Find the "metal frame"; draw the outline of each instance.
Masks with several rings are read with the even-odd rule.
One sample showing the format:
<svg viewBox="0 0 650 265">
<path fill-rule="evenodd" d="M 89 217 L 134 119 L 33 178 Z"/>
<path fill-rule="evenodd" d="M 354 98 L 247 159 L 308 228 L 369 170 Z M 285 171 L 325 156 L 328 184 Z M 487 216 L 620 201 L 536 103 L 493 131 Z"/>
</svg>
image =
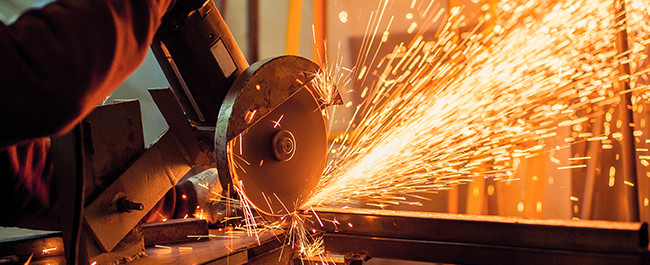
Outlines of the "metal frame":
<svg viewBox="0 0 650 265">
<path fill-rule="evenodd" d="M 334 254 L 341 254 L 365 252 L 371 257 L 462 264 L 647 264 L 650 260 L 648 256 L 648 233 L 647 224 L 634 222 L 630 223 L 601 221 L 533 220 L 501 217 L 497 216 L 479 216 L 418 212 L 359 209 L 316 208 L 316 214 L 309 219 L 315 230 L 323 232 L 326 252 Z"/>
</svg>

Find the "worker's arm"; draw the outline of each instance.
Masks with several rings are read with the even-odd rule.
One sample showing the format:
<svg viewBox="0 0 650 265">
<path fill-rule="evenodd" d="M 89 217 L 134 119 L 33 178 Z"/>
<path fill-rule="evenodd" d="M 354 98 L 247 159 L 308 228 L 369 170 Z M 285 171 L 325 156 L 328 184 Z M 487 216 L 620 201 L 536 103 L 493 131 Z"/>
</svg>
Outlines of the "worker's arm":
<svg viewBox="0 0 650 265">
<path fill-rule="evenodd" d="M 174 0 L 59 0 L 40 9 L 27 12 L 11 25 L 0 24 L 0 145 L 0 149 L 19 142 L 38 137 L 60 134 L 69 130 L 117 87 L 143 60 L 162 17 Z"/>
<path fill-rule="evenodd" d="M 71 128 L 88 113 L 129 75 L 142 61 L 163 15 L 174 0 L 60 0 L 41 9 L 27 12 L 11 25 L 0 24 L 0 196 L 2 203 L 0 221 L 4 225 L 18 225 L 28 227 L 53 228 L 58 226 L 56 196 L 53 183 L 51 160 L 49 156 L 49 140 L 39 137 L 63 133 Z"/>
</svg>

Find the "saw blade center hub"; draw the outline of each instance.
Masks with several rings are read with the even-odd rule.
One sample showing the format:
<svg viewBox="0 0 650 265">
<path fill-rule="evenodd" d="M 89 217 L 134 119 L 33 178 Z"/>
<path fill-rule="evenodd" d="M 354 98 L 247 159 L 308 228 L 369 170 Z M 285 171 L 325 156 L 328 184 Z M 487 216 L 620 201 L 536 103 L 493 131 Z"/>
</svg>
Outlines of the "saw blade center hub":
<svg viewBox="0 0 650 265">
<path fill-rule="evenodd" d="M 273 153 L 276 159 L 283 162 L 288 161 L 293 157 L 295 153 L 296 145 L 295 139 L 293 135 L 290 131 L 286 130 L 281 130 L 276 133 L 273 138 L 272 143 L 272 147 Z"/>
</svg>

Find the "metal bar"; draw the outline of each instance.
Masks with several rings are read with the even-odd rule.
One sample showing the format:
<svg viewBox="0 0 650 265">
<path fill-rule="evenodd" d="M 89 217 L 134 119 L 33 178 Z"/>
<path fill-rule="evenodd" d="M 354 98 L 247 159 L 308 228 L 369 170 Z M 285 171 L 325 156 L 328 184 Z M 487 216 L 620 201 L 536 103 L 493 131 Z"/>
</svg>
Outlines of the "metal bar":
<svg viewBox="0 0 650 265">
<path fill-rule="evenodd" d="M 248 254 L 246 250 L 239 252 L 221 258 L 204 264 L 207 265 L 240 265 L 247 264 L 248 262 Z"/>
<path fill-rule="evenodd" d="M 127 264 L 135 265 L 156 264 L 163 265 L 208 264 L 224 264 L 218 262 L 225 261 L 230 261 L 230 264 L 237 264 L 243 260 L 255 260 L 266 255 L 271 254 L 273 259 L 268 260 L 278 261 L 279 255 L 275 256 L 273 251 L 282 246 L 286 236 L 280 231 L 267 231 L 256 235 L 250 236 L 227 233 L 227 231 L 222 231 L 210 230 L 212 237 L 205 235 L 210 239 L 193 242 L 188 242 L 180 244 L 170 244 L 162 247 L 151 247 L 146 250 L 147 255 L 133 261 Z M 293 253 L 292 248 L 288 247 L 283 251 Z M 260 263 L 263 264 L 282 264 L 280 263 Z"/>
<path fill-rule="evenodd" d="M 187 219 L 174 219 L 162 222 L 147 223 L 143 225 L 142 231 L 145 246 L 150 246 L 191 241 L 197 241 L 198 238 L 188 237 L 192 235 L 205 235 L 209 234 L 207 221 L 199 219 L 189 218 Z"/>
<path fill-rule="evenodd" d="M 0 239 L 0 257 L 5 257 L 13 255 L 20 257 L 22 259 L 26 259 L 32 255 L 34 259 L 48 257 L 64 255 L 64 246 L 61 232 L 51 232 L 44 234 L 40 234 L 32 236 L 22 236 L 14 238 L 6 238 Z M 0 264 L 4 264 L 1 261 Z"/>
<path fill-rule="evenodd" d="M 483 244 L 472 244 L 434 241 L 412 240 L 378 237 L 337 234 L 325 234 L 324 239 L 325 248 L 328 253 L 346 253 L 363 250 L 373 258 L 382 258 L 429 262 L 460 264 L 481 264 L 490 265 L 513 264 L 539 265 L 554 264 L 598 264 L 602 265 L 609 264 L 613 265 L 632 264 L 648 264 L 647 256 L 640 254 L 612 254 L 593 252 L 575 252 L 554 250 L 512 247 Z"/>
<path fill-rule="evenodd" d="M 477 216 L 421 212 L 356 209 L 315 208 L 317 215 L 323 224 L 322 228 L 315 214 L 312 218 L 313 229 L 323 232 L 327 235 L 345 235 L 367 237 L 373 237 L 426 242 L 443 242 L 450 245 L 458 244 L 481 245 L 501 247 L 539 249 L 552 251 L 585 252 L 618 255 L 637 255 L 642 252 L 647 252 L 648 244 L 648 232 L 646 223 L 631 223 L 599 221 L 536 220 L 500 217 L 496 216 Z"/>
<path fill-rule="evenodd" d="M 616 42 L 616 48 L 619 55 L 623 54 L 618 62 L 619 77 L 626 76 L 628 77 L 620 81 L 621 91 L 621 100 L 619 103 L 619 116 L 623 124 L 621 131 L 623 137 L 621 141 L 624 179 L 634 184 L 634 186 L 628 186 L 626 190 L 628 192 L 627 196 L 628 206 L 628 221 L 640 221 L 639 208 L 638 183 L 637 177 L 636 160 L 636 151 L 633 130 L 629 125 L 634 122 L 632 106 L 633 106 L 631 98 L 633 93 L 627 92 L 630 88 L 630 81 L 629 77 L 631 73 L 629 62 L 629 50 L 626 20 L 625 1 L 621 0 L 615 0 L 615 23 L 617 27 Z"/>
</svg>

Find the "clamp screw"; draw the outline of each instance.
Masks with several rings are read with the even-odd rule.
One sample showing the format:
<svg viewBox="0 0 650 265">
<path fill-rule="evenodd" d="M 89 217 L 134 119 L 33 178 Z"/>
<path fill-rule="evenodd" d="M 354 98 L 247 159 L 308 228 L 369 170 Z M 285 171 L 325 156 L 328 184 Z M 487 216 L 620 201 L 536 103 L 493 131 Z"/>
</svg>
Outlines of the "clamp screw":
<svg viewBox="0 0 650 265">
<path fill-rule="evenodd" d="M 123 213 L 126 212 L 130 212 L 136 210 L 136 211 L 140 211 L 144 210 L 144 206 L 142 203 L 134 202 L 130 200 L 125 197 L 122 197 L 115 201 L 115 205 L 117 212 Z"/>
</svg>

